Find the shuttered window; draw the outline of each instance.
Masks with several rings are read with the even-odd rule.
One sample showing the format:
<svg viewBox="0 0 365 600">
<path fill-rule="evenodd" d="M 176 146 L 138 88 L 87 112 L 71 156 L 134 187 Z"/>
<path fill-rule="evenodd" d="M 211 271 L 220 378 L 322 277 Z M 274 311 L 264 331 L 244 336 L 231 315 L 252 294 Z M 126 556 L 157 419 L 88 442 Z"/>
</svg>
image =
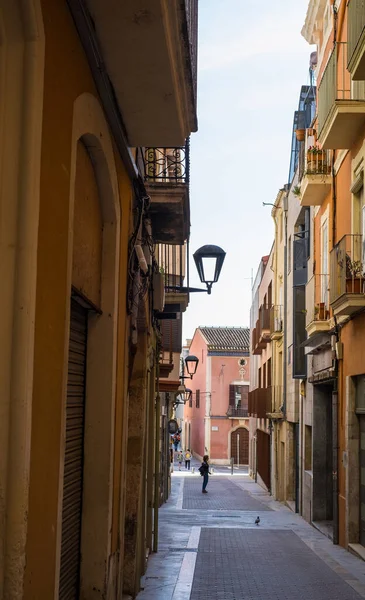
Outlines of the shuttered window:
<svg viewBox="0 0 365 600">
<path fill-rule="evenodd" d="M 72 300 L 71 307 L 67 393 L 66 412 L 66 437 L 64 463 L 62 524 L 59 600 L 77 600 L 79 596 L 79 584 L 82 504 L 85 405 L 86 350 L 87 346 L 87 311 L 80 306 L 76 301 Z"/>
</svg>

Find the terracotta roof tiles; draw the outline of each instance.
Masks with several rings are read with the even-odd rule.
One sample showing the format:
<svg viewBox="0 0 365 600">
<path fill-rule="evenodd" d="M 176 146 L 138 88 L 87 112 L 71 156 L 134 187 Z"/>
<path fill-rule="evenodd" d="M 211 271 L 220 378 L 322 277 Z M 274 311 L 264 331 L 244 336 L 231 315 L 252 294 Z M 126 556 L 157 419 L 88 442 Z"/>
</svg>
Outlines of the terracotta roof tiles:
<svg viewBox="0 0 365 600">
<path fill-rule="evenodd" d="M 208 344 L 208 349 L 212 351 L 233 351 L 231 352 L 245 351 L 249 351 L 250 330 L 246 327 L 199 327 L 199 329 Z"/>
</svg>

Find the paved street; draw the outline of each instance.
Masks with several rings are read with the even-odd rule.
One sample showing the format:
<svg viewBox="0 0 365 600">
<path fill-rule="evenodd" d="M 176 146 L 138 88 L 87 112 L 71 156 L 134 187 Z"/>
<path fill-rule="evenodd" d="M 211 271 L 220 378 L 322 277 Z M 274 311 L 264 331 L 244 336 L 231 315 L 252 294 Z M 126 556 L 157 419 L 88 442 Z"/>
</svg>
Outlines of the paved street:
<svg viewBox="0 0 365 600">
<path fill-rule="evenodd" d="M 365 563 L 339 547 L 333 546 L 331 541 L 282 504 L 276 502 L 246 475 L 240 470 L 235 470 L 233 477 L 227 469 L 219 468 L 210 478 L 207 495 L 201 494 L 201 477 L 197 472 L 175 471 L 172 476 L 172 495 L 160 512 L 159 553 L 150 557 L 147 571 L 143 581 L 143 590 L 138 596 L 138 600 L 355 600 L 365 597 Z M 258 527 L 253 523 L 259 514 L 261 520 Z"/>
</svg>

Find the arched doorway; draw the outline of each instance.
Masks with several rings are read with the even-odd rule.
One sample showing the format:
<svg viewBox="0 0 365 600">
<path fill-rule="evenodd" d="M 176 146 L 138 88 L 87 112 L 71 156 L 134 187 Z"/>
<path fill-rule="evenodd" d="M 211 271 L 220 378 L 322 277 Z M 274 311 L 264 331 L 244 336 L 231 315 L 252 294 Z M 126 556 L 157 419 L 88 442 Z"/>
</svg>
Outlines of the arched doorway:
<svg viewBox="0 0 365 600">
<path fill-rule="evenodd" d="M 231 432 L 231 456 L 234 460 L 234 464 L 248 465 L 249 461 L 249 433 L 247 429 L 243 427 L 240 427 L 235 430 Z"/>
</svg>

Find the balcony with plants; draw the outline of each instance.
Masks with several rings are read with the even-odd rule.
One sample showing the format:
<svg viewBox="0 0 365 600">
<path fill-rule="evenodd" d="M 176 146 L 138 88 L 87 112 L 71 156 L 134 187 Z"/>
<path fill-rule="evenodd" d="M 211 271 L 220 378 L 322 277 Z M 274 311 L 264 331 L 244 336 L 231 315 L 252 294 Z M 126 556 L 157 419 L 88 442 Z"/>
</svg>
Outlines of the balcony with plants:
<svg viewBox="0 0 365 600">
<path fill-rule="evenodd" d="M 306 330 L 309 338 L 318 333 L 326 332 L 330 330 L 330 313 L 329 290 L 329 274 L 314 274 L 309 280 L 306 286 Z"/>
<path fill-rule="evenodd" d="M 330 303 L 335 316 L 348 316 L 365 307 L 365 267 L 363 237 L 361 234 L 347 234 L 335 245 L 330 254 Z"/>
<path fill-rule="evenodd" d="M 328 194 L 331 188 L 331 175 L 330 152 L 319 147 L 315 139 L 315 130 L 311 129 L 307 129 L 300 153 L 299 160 L 299 170 L 300 192 L 298 196 L 300 200 L 301 206 L 320 206 Z"/>
<path fill-rule="evenodd" d="M 272 341 L 281 339 L 283 335 L 283 305 L 273 305 L 270 309 L 270 336 Z"/>
<path fill-rule="evenodd" d="M 146 190 L 150 198 L 149 214 L 151 219 L 153 238 L 156 243 L 167 243 L 182 244 L 189 238 L 190 224 L 190 203 L 189 192 L 190 170 L 190 153 L 189 138 L 184 146 L 172 148 L 154 148 L 150 147 L 138 148 L 137 153 L 137 161 L 138 167 L 145 184 Z"/>
<path fill-rule="evenodd" d="M 318 141 L 323 149 L 350 149 L 356 141 L 361 130 L 365 124 L 365 87 L 362 82 L 353 81 L 347 67 L 347 59 L 349 51 L 347 42 L 337 42 L 332 51 L 318 87 Z"/>
<path fill-rule="evenodd" d="M 365 80 L 365 11 L 364 0 L 348 0 L 348 8 L 347 12 L 348 24 L 348 33 L 347 37 L 348 41 L 348 69 L 352 76 L 352 80 Z"/>
</svg>

